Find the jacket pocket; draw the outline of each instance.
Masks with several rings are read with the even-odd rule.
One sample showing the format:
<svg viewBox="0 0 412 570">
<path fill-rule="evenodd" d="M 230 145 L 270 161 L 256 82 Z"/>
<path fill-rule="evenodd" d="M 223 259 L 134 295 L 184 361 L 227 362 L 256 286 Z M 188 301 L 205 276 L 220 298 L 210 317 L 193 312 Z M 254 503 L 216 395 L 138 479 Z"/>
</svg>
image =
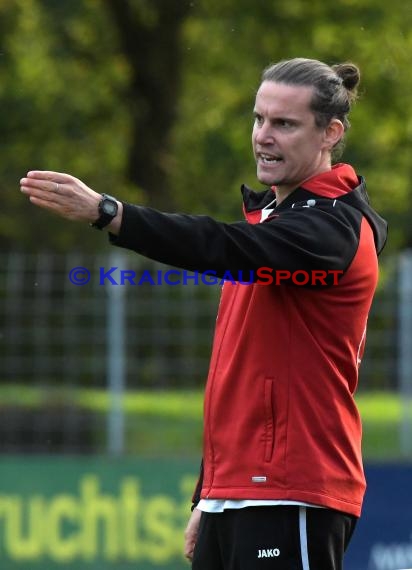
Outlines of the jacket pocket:
<svg viewBox="0 0 412 570">
<path fill-rule="evenodd" d="M 274 393 L 274 378 L 265 378 L 264 385 L 264 415 L 265 425 L 264 448 L 264 462 L 270 462 L 272 458 L 274 447 L 275 438 L 274 405 L 273 393 Z"/>
</svg>

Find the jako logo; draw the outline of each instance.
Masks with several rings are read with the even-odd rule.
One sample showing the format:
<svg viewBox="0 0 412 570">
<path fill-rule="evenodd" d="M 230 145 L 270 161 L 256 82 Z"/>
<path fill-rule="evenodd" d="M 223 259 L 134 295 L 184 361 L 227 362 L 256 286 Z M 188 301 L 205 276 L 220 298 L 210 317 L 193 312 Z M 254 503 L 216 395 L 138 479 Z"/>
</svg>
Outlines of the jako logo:
<svg viewBox="0 0 412 570">
<path fill-rule="evenodd" d="M 259 549 L 257 558 L 270 558 L 277 557 L 280 555 L 280 551 L 277 547 L 273 549 Z"/>
</svg>

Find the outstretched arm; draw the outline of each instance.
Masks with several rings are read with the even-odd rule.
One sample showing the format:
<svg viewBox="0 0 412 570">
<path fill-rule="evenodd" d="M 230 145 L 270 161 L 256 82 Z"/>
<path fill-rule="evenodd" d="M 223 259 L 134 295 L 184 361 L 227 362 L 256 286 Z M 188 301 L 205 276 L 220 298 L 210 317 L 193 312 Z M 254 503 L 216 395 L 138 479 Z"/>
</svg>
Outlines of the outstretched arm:
<svg viewBox="0 0 412 570">
<path fill-rule="evenodd" d="M 111 241 L 115 245 L 131 249 L 146 257 L 187 270 L 203 272 L 213 270 L 218 277 L 224 278 L 228 271 L 233 276 L 239 271 L 255 271 L 265 267 L 290 271 L 309 271 L 313 270 L 346 271 L 358 248 L 361 212 L 335 200 L 320 199 L 315 201 L 317 207 L 308 207 L 306 201 L 296 203 L 293 208 L 281 210 L 267 219 L 265 223 L 251 224 L 247 222 L 222 223 L 208 216 L 163 213 L 151 208 L 118 203 L 118 214 L 106 228 L 111 232 Z M 94 222 L 98 219 L 98 205 L 102 196 L 71 175 L 47 171 L 31 171 L 21 182 L 22 191 L 28 195 L 33 203 L 71 220 Z"/>
</svg>

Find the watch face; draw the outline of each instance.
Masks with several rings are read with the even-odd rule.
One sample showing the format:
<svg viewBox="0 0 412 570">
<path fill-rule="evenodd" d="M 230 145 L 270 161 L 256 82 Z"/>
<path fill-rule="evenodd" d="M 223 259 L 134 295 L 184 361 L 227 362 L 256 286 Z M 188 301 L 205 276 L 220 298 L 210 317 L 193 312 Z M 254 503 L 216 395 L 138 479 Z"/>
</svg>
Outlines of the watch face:
<svg viewBox="0 0 412 570">
<path fill-rule="evenodd" d="M 102 209 L 104 213 L 113 216 L 115 216 L 117 212 L 117 203 L 109 200 L 105 200 L 102 205 Z"/>
</svg>

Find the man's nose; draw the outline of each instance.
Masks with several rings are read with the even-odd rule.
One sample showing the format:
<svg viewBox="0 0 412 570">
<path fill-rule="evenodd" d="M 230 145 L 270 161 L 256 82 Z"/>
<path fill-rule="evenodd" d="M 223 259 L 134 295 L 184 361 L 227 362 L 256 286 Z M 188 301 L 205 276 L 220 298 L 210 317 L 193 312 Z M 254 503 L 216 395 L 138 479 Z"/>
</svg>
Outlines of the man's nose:
<svg viewBox="0 0 412 570">
<path fill-rule="evenodd" d="M 257 130 L 255 134 L 255 139 L 258 144 L 264 144 L 273 143 L 274 139 L 273 128 L 272 130 L 271 126 L 269 122 L 264 122 Z"/>
</svg>

